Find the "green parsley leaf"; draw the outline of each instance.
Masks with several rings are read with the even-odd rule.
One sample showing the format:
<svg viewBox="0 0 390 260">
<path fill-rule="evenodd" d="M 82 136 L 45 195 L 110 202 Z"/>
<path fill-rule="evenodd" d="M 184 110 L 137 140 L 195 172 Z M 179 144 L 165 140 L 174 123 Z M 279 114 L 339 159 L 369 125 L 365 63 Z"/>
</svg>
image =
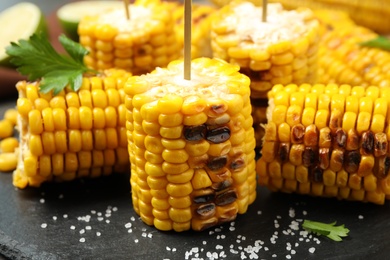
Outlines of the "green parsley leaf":
<svg viewBox="0 0 390 260">
<path fill-rule="evenodd" d="M 345 228 L 344 225 L 336 226 L 336 222 L 330 223 L 330 224 L 319 222 L 308 220 L 304 220 L 302 227 L 306 230 L 317 234 L 326 236 L 331 239 L 338 242 L 338 241 L 342 241 L 342 237 L 346 237 L 349 233 L 349 229 Z"/>
<path fill-rule="evenodd" d="M 29 80 L 34 81 L 42 78 L 40 86 L 40 91 L 46 93 L 53 90 L 54 94 L 59 94 L 68 84 L 72 90 L 76 91 L 81 87 L 82 81 L 82 75 L 85 73 L 91 73 L 96 74 L 97 72 L 86 67 L 83 62 L 83 58 L 89 51 L 79 44 L 71 40 L 64 35 L 59 36 L 59 40 L 69 56 L 61 55 L 53 48 L 47 37 L 42 34 L 34 34 L 27 40 L 19 40 L 18 43 L 12 42 L 10 46 L 6 47 L 6 52 L 11 58 L 10 62 L 17 66 L 20 73 L 27 76 Z"/>
<path fill-rule="evenodd" d="M 386 37 L 382 36 L 378 36 L 377 38 L 360 43 L 361 46 L 368 47 L 377 48 L 382 49 L 386 51 L 390 51 L 390 39 Z"/>
</svg>

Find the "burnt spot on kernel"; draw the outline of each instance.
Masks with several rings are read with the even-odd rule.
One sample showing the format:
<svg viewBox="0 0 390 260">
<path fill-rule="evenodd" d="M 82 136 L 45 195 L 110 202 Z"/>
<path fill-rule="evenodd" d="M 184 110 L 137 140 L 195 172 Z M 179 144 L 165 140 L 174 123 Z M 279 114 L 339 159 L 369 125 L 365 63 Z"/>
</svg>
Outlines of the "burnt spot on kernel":
<svg viewBox="0 0 390 260">
<path fill-rule="evenodd" d="M 232 203 L 237 200 L 237 195 L 235 191 L 231 189 L 226 190 L 216 195 L 215 200 L 216 205 L 221 206 L 223 206 Z"/>
<path fill-rule="evenodd" d="M 206 140 L 208 140 L 208 141 L 216 144 L 221 143 L 227 141 L 230 137 L 231 134 L 230 131 L 229 127 L 225 126 L 224 127 L 220 127 L 208 130 L 206 136 Z"/>
<path fill-rule="evenodd" d="M 345 155 L 344 164 L 344 169 L 349 173 L 354 173 L 358 171 L 361 159 L 361 156 L 359 151 L 357 150 L 353 151 L 346 151 Z"/>
<path fill-rule="evenodd" d="M 364 154 L 373 154 L 374 150 L 374 143 L 375 137 L 373 132 L 371 131 L 365 131 L 362 135 L 361 153 Z"/>
<path fill-rule="evenodd" d="M 323 169 L 319 168 L 321 167 L 316 166 L 315 167 L 311 167 L 309 172 L 311 180 L 315 182 L 323 182 Z"/>
<path fill-rule="evenodd" d="M 218 156 L 220 157 L 216 157 L 210 158 L 208 162 L 207 163 L 207 167 L 211 170 L 215 171 L 220 169 L 224 167 L 227 163 L 227 156 Z"/>
<path fill-rule="evenodd" d="M 197 141 L 201 140 L 205 138 L 207 132 L 207 128 L 206 125 L 198 125 L 196 126 L 184 126 L 183 133 L 185 139 L 189 141 Z"/>
<path fill-rule="evenodd" d="M 197 215 L 201 218 L 199 219 L 207 219 L 215 215 L 216 211 L 216 205 L 213 203 L 206 203 L 208 204 L 203 204 L 199 206 L 196 210 Z"/>
</svg>

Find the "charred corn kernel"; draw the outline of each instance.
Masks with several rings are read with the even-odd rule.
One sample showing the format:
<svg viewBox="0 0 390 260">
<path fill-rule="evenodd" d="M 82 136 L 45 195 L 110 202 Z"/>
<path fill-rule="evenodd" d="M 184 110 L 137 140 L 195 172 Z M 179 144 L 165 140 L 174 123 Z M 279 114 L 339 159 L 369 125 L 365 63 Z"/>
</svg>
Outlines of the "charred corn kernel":
<svg viewBox="0 0 390 260">
<path fill-rule="evenodd" d="M 267 114 L 269 125 L 264 127 L 265 131 L 261 152 L 261 156 L 256 165 L 258 176 L 258 184 L 266 186 L 272 191 L 295 192 L 317 196 L 337 197 L 342 199 L 366 201 L 379 204 L 383 204 L 388 197 L 389 190 L 387 181 L 382 181 L 389 176 L 388 158 L 389 148 L 389 126 L 388 111 L 390 107 L 388 103 L 387 90 L 379 87 L 354 87 L 333 84 L 314 86 L 306 84 L 299 86 L 291 84 L 285 86 L 277 85 L 270 91 L 269 110 L 274 111 L 284 103 L 286 114 L 290 111 L 297 110 L 298 106 L 304 107 L 307 102 L 302 105 L 302 95 L 304 100 L 314 100 L 310 107 L 316 115 L 314 122 L 306 125 L 299 123 L 292 125 L 291 121 L 301 116 L 285 116 L 283 120 L 279 120 L 277 125 L 273 119 L 275 112 Z M 295 90 L 301 94 L 293 94 Z M 287 93 L 290 98 L 286 100 Z M 290 117 L 290 123 L 286 120 Z M 274 97 L 278 99 L 275 103 Z"/>
<path fill-rule="evenodd" d="M 137 74 L 141 74 L 152 71 L 156 65 L 165 67 L 171 59 L 179 58 L 182 45 L 177 36 L 178 26 L 175 19 L 170 14 L 172 8 L 172 4 L 157 1 L 151 4 L 143 3 L 130 4 L 129 9 L 132 20 L 127 20 L 124 13 L 119 8 L 111 10 L 102 14 L 86 17 L 80 21 L 78 29 L 81 44 L 91 50 L 84 60 L 87 66 L 96 69 L 106 69 L 114 67 L 127 70 Z M 96 78 L 96 86 L 102 86 L 102 80 Z M 85 39 L 93 40 L 94 44 L 90 41 Z"/>
<path fill-rule="evenodd" d="M 115 172 L 125 171 L 129 164 L 127 149 L 123 153 L 121 145 L 127 147 L 126 137 L 120 139 L 125 139 L 125 144 L 120 143 L 119 135 L 126 135 L 118 124 L 116 109 L 113 105 L 119 106 L 122 102 L 119 93 L 123 87 L 122 81 L 129 77 L 130 73 L 118 70 L 106 70 L 98 77 L 83 77 L 82 89 L 75 93 L 68 87 L 57 96 L 54 96 L 50 93 L 44 95 L 38 92 L 39 83 L 29 84 L 23 81 L 16 84 L 20 97 L 18 112 L 21 118 L 18 122 L 18 129 L 24 129 L 20 132 L 19 157 L 18 167 L 15 179 L 27 179 L 27 184 L 23 182 L 13 182 L 22 185 L 17 187 L 23 188 L 27 185 L 36 187 L 43 182 L 55 180 L 60 181 L 70 181 L 77 177 L 94 177 Z M 30 91 L 29 95 L 31 106 L 25 104 L 23 97 L 26 96 L 26 91 Z M 44 99 L 50 106 L 42 105 Z M 38 95 L 33 94 L 36 90 Z M 25 110 L 30 108 L 29 113 Z"/>
<path fill-rule="evenodd" d="M 246 76 L 238 73 L 239 67 L 217 60 L 202 58 L 192 61 L 192 76 L 203 81 L 193 80 L 184 82 L 177 80 L 176 74 L 181 76 L 183 61 L 171 62 L 166 69 L 159 69 L 149 74 L 130 78 L 125 85 L 126 96 L 133 102 L 126 102 L 127 134 L 129 145 L 131 168 L 132 175 L 130 181 L 133 190 L 132 199 L 136 211 L 148 225 L 150 221 L 159 229 L 170 229 L 181 231 L 189 229 L 202 230 L 214 225 L 235 219 L 236 215 L 245 213 L 248 205 L 254 201 L 256 185 L 254 142 L 255 143 L 249 93 L 249 81 Z M 140 206 L 140 201 L 145 201 L 144 196 L 135 190 L 142 186 L 146 190 L 150 190 L 152 208 Z M 142 105 L 138 105 L 134 100 L 138 96 L 144 96 Z M 144 108 L 156 106 L 152 116 Z M 215 72 L 224 76 L 210 78 Z M 162 220 L 172 224 L 161 225 Z M 142 91 L 136 88 L 142 83 Z"/>
</svg>

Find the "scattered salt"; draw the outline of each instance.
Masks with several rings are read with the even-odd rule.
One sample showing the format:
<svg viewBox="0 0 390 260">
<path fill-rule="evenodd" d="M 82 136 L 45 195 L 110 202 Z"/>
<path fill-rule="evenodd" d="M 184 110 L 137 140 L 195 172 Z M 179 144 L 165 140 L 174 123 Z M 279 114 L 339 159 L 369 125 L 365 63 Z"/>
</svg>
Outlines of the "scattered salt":
<svg viewBox="0 0 390 260">
<path fill-rule="evenodd" d="M 79 241 L 82 243 L 86 242 L 85 241 L 85 238 L 82 237 L 82 239 L 81 237 Z"/>
<path fill-rule="evenodd" d="M 43 198 L 42 198 L 38 201 L 42 204 L 45 203 L 45 199 Z"/>
<path fill-rule="evenodd" d="M 42 223 L 41 225 L 41 229 L 42 227 L 43 229 L 47 227 L 47 223 Z"/>
<path fill-rule="evenodd" d="M 359 215 L 358 218 L 358 219 L 362 220 L 364 218 L 363 215 Z"/>
<path fill-rule="evenodd" d="M 310 247 L 312 248 L 308 248 L 310 249 L 308 250 L 310 253 L 314 253 L 315 252 L 315 248 L 314 247 Z"/>
<path fill-rule="evenodd" d="M 96 232 L 96 236 L 101 236 L 101 232 Z"/>
</svg>

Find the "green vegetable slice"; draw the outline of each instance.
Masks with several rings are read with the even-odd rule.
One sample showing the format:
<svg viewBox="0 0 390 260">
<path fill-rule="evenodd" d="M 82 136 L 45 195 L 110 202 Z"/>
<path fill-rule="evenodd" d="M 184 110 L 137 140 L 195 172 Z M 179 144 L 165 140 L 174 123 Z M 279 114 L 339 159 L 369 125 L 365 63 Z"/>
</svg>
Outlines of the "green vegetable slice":
<svg viewBox="0 0 390 260">
<path fill-rule="evenodd" d="M 386 37 L 382 36 L 378 36 L 377 38 L 360 43 L 361 46 L 368 47 L 377 48 L 382 49 L 386 51 L 390 51 L 390 39 Z"/>
<path fill-rule="evenodd" d="M 307 231 L 315 233 L 319 235 L 323 235 L 337 242 L 342 241 L 342 237 L 344 237 L 348 236 L 349 230 L 342 225 L 336 226 L 336 222 L 330 223 L 329 224 L 325 223 L 308 220 L 304 220 L 302 227 Z"/>
</svg>

